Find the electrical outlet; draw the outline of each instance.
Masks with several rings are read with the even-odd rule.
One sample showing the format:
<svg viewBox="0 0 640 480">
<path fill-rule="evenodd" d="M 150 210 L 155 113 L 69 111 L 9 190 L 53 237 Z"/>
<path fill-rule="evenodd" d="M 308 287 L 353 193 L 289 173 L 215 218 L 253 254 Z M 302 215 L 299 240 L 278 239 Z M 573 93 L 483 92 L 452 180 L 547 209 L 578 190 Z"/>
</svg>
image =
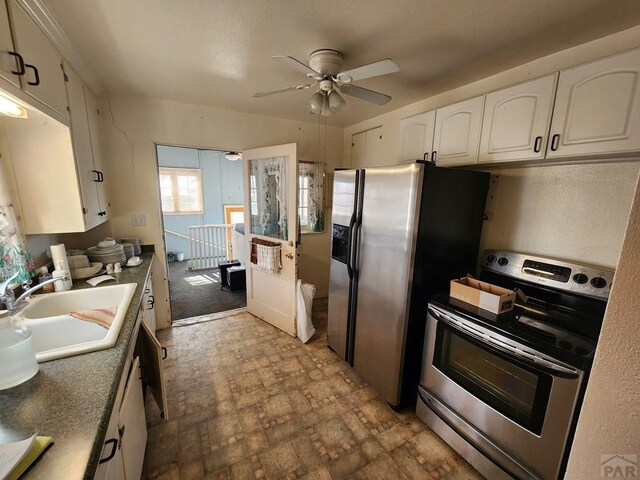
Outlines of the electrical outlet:
<svg viewBox="0 0 640 480">
<path fill-rule="evenodd" d="M 135 214 L 131 215 L 131 222 L 133 226 L 145 226 L 146 224 L 146 215 L 144 214 Z"/>
</svg>

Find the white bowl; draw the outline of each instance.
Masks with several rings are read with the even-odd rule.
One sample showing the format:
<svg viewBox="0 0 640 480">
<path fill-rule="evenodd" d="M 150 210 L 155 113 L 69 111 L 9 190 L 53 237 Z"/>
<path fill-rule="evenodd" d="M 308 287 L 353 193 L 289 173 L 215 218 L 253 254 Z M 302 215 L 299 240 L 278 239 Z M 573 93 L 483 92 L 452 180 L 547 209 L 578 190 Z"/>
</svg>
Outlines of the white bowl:
<svg viewBox="0 0 640 480">
<path fill-rule="evenodd" d="M 100 248 L 110 248 L 115 246 L 116 245 L 116 241 L 114 239 L 110 238 L 105 238 L 105 239 L 99 242 L 98 242 L 97 246 Z"/>
</svg>

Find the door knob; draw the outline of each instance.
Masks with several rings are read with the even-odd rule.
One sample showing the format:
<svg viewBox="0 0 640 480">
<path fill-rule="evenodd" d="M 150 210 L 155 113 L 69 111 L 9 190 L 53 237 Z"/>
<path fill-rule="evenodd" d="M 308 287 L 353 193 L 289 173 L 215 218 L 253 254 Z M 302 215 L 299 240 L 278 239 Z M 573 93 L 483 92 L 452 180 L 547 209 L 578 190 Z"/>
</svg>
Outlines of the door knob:
<svg viewBox="0 0 640 480">
<path fill-rule="evenodd" d="M 288 253 L 285 253 L 285 258 L 290 259 L 290 260 L 294 258 L 294 254 L 290 252 L 286 252 Z"/>
</svg>

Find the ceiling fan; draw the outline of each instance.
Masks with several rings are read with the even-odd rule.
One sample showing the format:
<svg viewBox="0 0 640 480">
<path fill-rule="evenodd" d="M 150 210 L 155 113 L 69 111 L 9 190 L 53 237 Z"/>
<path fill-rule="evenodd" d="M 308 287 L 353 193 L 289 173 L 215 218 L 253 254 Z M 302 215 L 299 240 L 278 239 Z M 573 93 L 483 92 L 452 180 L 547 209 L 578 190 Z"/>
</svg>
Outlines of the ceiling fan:
<svg viewBox="0 0 640 480">
<path fill-rule="evenodd" d="M 345 102 L 341 94 L 349 95 L 377 105 L 384 105 L 391 100 L 390 96 L 352 84 L 352 82 L 399 71 L 399 67 L 390 59 L 385 59 L 350 70 L 342 71 L 344 57 L 339 51 L 328 49 L 321 49 L 311 53 L 309 59 L 309 66 L 290 56 L 277 55 L 272 57 L 282 64 L 305 75 L 315 82 L 287 87 L 271 91 L 253 93 L 253 97 L 261 97 L 288 92 L 288 91 L 310 89 L 318 86 L 318 90 L 313 94 L 309 101 L 310 113 L 328 116 L 334 114 L 344 106 Z"/>
</svg>

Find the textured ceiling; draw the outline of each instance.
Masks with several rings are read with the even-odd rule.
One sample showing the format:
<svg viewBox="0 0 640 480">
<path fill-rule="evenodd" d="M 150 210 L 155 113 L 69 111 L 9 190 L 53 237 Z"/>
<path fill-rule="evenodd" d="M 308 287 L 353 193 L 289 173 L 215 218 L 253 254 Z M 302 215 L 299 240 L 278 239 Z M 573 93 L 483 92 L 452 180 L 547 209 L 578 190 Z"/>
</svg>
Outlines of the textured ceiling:
<svg viewBox="0 0 640 480">
<path fill-rule="evenodd" d="M 337 49 L 345 55 L 345 70 L 390 56 L 399 66 L 399 73 L 358 82 L 361 86 L 381 91 L 394 97 L 388 105 L 379 108 L 348 96 L 346 109 L 329 119 L 330 124 L 346 126 L 551 53 L 640 24 L 640 1 L 633 0 L 349 0 L 50 0 L 45 0 L 82 55 L 100 76 L 108 91 L 126 92 L 196 104 L 314 122 L 305 105 L 311 91 L 297 91 L 259 99 L 252 98 L 250 93 L 304 83 L 304 75 L 283 69 L 272 59 L 272 55 L 291 55 L 306 63 L 311 52 L 321 48 Z"/>
</svg>

